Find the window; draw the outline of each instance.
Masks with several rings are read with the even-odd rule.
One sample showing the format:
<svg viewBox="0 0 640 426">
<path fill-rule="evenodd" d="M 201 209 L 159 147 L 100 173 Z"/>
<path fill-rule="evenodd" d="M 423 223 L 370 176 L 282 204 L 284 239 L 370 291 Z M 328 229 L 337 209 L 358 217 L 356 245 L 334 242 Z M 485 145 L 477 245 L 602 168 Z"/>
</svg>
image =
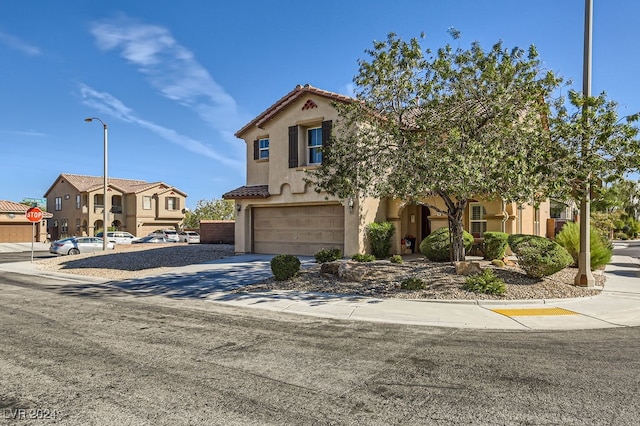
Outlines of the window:
<svg viewBox="0 0 640 426">
<path fill-rule="evenodd" d="M 312 128 L 307 130 L 307 140 L 308 158 L 307 164 L 318 164 L 322 163 L 322 127 Z"/>
<path fill-rule="evenodd" d="M 470 204 L 470 227 L 471 233 L 475 238 L 481 237 L 483 233 L 487 231 L 487 223 L 485 219 L 486 212 L 485 207 L 478 203 Z"/>
<path fill-rule="evenodd" d="M 81 221 L 80 219 L 76 219 L 76 231 L 79 232 L 81 228 L 81 224 L 80 226 Z"/>
<path fill-rule="evenodd" d="M 58 211 L 62 210 L 62 198 L 60 197 L 55 197 L 55 210 Z"/>
<path fill-rule="evenodd" d="M 67 234 L 68 232 L 68 219 L 62 219 L 61 222 L 61 233 L 63 234 Z"/>
<path fill-rule="evenodd" d="M 76 209 L 80 209 L 81 207 L 81 196 L 82 195 L 78 194 L 76 196 Z"/>
<path fill-rule="evenodd" d="M 264 137 L 259 139 L 254 140 L 253 145 L 253 156 L 254 160 L 269 160 L 269 137 Z"/>
<path fill-rule="evenodd" d="M 179 199 L 176 197 L 166 197 L 166 209 L 170 211 L 180 210 L 179 209 Z"/>
<path fill-rule="evenodd" d="M 151 196 L 143 196 L 142 205 L 142 209 L 146 210 L 150 210 L 151 208 Z"/>
</svg>

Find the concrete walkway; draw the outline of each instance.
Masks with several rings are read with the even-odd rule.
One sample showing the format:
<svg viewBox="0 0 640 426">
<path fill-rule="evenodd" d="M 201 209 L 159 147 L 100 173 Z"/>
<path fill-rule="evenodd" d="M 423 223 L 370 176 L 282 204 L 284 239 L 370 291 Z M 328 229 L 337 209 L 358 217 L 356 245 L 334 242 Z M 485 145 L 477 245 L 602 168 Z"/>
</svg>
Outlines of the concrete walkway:
<svg viewBox="0 0 640 426">
<path fill-rule="evenodd" d="M 40 271 L 30 262 L 0 264 L 0 270 L 36 275 L 78 283 L 70 290 L 82 294 L 89 291 L 118 292 L 124 291 L 130 294 L 159 295 L 178 298 L 195 298 L 212 302 L 243 307 L 337 319 L 461 328 L 505 330 L 566 330 L 640 326 L 640 264 L 636 259 L 626 256 L 615 256 L 605 270 L 606 283 L 601 295 L 585 298 L 524 301 L 437 301 L 371 298 L 359 296 L 289 291 L 273 291 L 258 293 L 237 293 L 230 291 L 271 276 L 269 265 L 270 256 L 242 255 L 201 264 L 184 266 L 162 275 L 118 282 L 57 272 Z M 312 263 L 313 259 L 305 258 L 302 263 Z"/>
</svg>

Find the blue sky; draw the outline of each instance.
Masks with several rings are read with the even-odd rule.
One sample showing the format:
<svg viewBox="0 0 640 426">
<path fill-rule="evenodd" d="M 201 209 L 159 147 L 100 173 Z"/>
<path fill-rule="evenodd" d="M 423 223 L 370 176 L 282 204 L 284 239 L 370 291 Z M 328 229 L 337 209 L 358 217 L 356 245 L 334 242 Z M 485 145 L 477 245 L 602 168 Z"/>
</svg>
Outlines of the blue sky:
<svg viewBox="0 0 640 426">
<path fill-rule="evenodd" d="M 97 116 L 109 125 L 109 176 L 165 182 L 189 193 L 187 204 L 192 209 L 199 199 L 220 198 L 222 194 L 245 183 L 244 143 L 232 134 L 299 83 L 350 95 L 358 59 L 367 57 L 363 51 L 392 31 L 407 39 L 426 33 L 423 47 L 437 48 L 451 41 L 446 29 L 453 26 L 462 32 L 462 39 L 453 43 L 465 47 L 475 40 L 487 48 L 500 39 L 507 47 L 536 45 L 545 66 L 582 87 L 584 0 L 399 0 L 255 1 L 155 0 L 119 1 L 68 0 L 64 1 L 4 0 L 0 3 L 0 182 L 0 199 L 18 201 L 26 197 L 41 197 L 61 172 L 102 176 L 103 149 L 101 124 L 83 122 L 86 117 Z M 619 102 L 621 116 L 640 111 L 639 56 L 640 1 L 628 0 L 594 0 L 592 93 L 607 92 L 609 98 Z"/>
</svg>

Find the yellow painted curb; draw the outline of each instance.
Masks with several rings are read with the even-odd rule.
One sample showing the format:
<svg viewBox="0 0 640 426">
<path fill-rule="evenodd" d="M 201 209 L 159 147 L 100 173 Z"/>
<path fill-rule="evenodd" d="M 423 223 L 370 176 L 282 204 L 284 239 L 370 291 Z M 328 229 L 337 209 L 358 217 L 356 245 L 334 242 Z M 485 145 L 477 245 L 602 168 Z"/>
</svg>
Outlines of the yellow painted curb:
<svg viewBox="0 0 640 426">
<path fill-rule="evenodd" d="M 548 316 L 571 315 L 578 315 L 578 313 L 568 310 L 560 308 L 551 307 L 549 308 L 529 308 L 507 309 L 492 309 L 493 312 L 503 315 L 511 317 L 516 316 Z"/>
</svg>

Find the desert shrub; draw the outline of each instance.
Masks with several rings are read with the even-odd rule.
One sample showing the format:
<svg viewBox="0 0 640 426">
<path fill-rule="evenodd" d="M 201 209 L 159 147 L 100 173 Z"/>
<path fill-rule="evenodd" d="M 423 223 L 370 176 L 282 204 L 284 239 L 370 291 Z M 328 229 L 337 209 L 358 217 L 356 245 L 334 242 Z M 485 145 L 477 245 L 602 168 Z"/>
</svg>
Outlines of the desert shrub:
<svg viewBox="0 0 640 426">
<path fill-rule="evenodd" d="M 526 234 L 512 234 L 508 236 L 508 245 L 514 253 L 517 249 L 518 245 L 524 242 L 526 242 L 533 238 L 540 238 L 540 237 L 532 235 Z"/>
<path fill-rule="evenodd" d="M 521 240 L 516 244 L 516 248 L 511 247 L 518 259 L 518 263 L 524 270 L 529 277 L 540 278 L 551 275 L 565 268 L 573 263 L 573 259 L 567 250 L 557 243 L 540 236 L 530 236 L 525 240 Z"/>
<path fill-rule="evenodd" d="M 402 264 L 404 261 L 401 255 L 395 255 L 391 256 L 389 260 L 390 260 L 391 263 Z"/>
<path fill-rule="evenodd" d="M 420 252 L 432 261 L 450 261 L 450 253 L 449 230 L 448 228 L 441 228 L 429 234 L 420 244 Z M 470 233 L 463 231 L 464 248 L 469 251 L 473 245 L 474 239 Z"/>
<path fill-rule="evenodd" d="M 400 285 L 401 288 L 407 290 L 421 290 L 426 288 L 426 283 L 422 280 L 418 278 L 412 277 L 413 278 L 408 278 L 403 280 Z"/>
<path fill-rule="evenodd" d="M 362 254 L 359 253 L 352 255 L 352 260 L 359 262 L 371 262 L 376 260 L 376 256 L 375 256 L 371 254 Z"/>
<path fill-rule="evenodd" d="M 300 260 L 296 257 L 292 255 L 277 255 L 272 258 L 270 262 L 271 269 L 273 273 L 276 280 L 281 281 L 287 280 L 294 277 L 298 274 L 301 265 Z"/>
<path fill-rule="evenodd" d="M 629 236 L 623 232 L 618 232 L 614 234 L 614 239 L 624 240 L 628 240 L 629 238 Z"/>
<path fill-rule="evenodd" d="M 376 258 L 382 259 L 386 258 L 391 247 L 391 239 L 395 230 L 395 228 L 393 224 L 389 222 L 373 222 L 368 225 L 366 232 L 371 245 L 371 251 Z"/>
<path fill-rule="evenodd" d="M 340 259 L 344 256 L 340 249 L 321 249 L 314 255 L 317 263 L 325 263 L 335 261 Z"/>
<path fill-rule="evenodd" d="M 503 232 L 486 232 L 483 234 L 484 240 L 484 259 L 487 260 L 502 259 L 505 255 L 508 243 L 508 234 Z"/>
<path fill-rule="evenodd" d="M 504 281 L 495 275 L 491 269 L 484 269 L 483 272 L 467 277 L 463 286 L 464 289 L 471 292 L 479 293 L 500 295 L 505 293 L 506 289 Z"/>
<path fill-rule="evenodd" d="M 597 269 L 609 263 L 613 253 L 613 248 L 609 240 L 601 235 L 596 228 L 591 227 L 590 232 L 590 252 L 591 270 Z M 555 241 L 567 250 L 573 259 L 573 265 L 577 265 L 580 248 L 580 233 L 579 224 L 574 222 L 566 222 L 560 233 L 556 236 Z"/>
</svg>

